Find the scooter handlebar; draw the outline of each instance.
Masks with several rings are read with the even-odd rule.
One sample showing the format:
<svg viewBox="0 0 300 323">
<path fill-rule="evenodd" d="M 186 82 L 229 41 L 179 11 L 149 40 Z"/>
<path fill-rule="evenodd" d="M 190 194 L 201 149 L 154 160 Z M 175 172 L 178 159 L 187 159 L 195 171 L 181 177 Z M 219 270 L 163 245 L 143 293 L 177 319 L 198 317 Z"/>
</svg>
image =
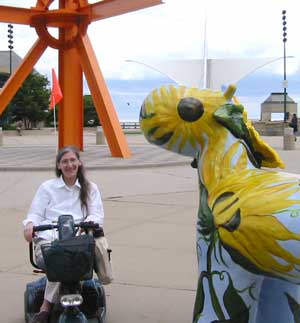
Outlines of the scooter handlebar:
<svg viewBox="0 0 300 323">
<path fill-rule="evenodd" d="M 80 222 L 79 224 L 75 224 L 75 227 L 77 227 L 87 230 L 93 229 L 91 230 L 98 229 L 99 229 L 99 224 L 97 223 L 95 223 L 91 221 L 87 222 Z"/>
<path fill-rule="evenodd" d="M 92 229 L 99 229 L 100 227 L 98 223 L 96 223 L 89 221 L 91 222 L 80 222 L 79 224 L 75 224 L 75 227 L 81 228 L 87 230 Z M 56 224 L 47 224 L 45 225 L 34 226 L 33 228 L 33 232 L 43 231 L 55 229 L 58 229 L 58 225 Z"/>
<path fill-rule="evenodd" d="M 34 226 L 33 228 L 33 232 L 44 231 L 48 230 L 57 229 L 58 227 L 58 225 L 46 224 L 48 225 L 44 225 Z"/>
</svg>

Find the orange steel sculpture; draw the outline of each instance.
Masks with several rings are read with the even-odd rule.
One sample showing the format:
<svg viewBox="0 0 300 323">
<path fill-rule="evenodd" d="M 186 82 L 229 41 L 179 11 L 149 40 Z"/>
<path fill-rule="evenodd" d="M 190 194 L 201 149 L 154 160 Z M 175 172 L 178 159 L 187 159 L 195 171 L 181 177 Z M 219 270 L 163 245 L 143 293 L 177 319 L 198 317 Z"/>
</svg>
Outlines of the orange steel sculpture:
<svg viewBox="0 0 300 323">
<path fill-rule="evenodd" d="M 48 8 L 54 0 L 38 0 L 35 7 L 29 9 L 6 6 L 0 6 L 0 21 L 3 22 L 28 25 L 35 28 L 38 38 L 21 63 L 8 80 L 0 92 L 0 116 L 14 96 L 48 46 L 59 50 L 59 81 L 63 94 L 63 99 L 59 105 L 59 147 L 72 144 L 83 150 L 83 72 L 86 77 L 99 119 L 103 128 L 112 156 L 126 158 L 130 157 L 131 153 L 114 108 L 112 100 L 87 33 L 88 26 L 91 22 L 156 5 L 161 4 L 162 0 L 104 0 L 90 5 L 87 0 L 59 0 L 59 9 L 52 10 Z M 47 27 L 55 27 L 60 29 L 58 39 L 52 36 L 48 31 Z"/>
</svg>

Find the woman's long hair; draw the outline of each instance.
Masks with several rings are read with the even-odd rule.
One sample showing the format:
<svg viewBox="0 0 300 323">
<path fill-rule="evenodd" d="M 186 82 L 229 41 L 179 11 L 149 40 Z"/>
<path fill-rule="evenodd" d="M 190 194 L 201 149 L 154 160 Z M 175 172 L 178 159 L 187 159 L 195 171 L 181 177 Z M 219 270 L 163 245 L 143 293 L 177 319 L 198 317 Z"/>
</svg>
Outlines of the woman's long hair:
<svg viewBox="0 0 300 323">
<path fill-rule="evenodd" d="M 79 182 L 81 187 L 80 192 L 80 196 L 81 206 L 83 210 L 85 207 L 87 214 L 88 212 L 88 203 L 90 188 L 90 184 L 85 175 L 85 170 L 81 160 L 80 159 L 80 152 L 78 148 L 70 145 L 63 148 L 59 150 L 56 157 L 55 172 L 57 177 L 59 177 L 63 175 L 61 170 L 59 169 L 58 168 L 58 164 L 63 156 L 65 154 L 69 152 L 73 152 L 76 156 L 79 161 L 81 161 L 81 164 L 78 169 L 77 178 Z"/>
</svg>

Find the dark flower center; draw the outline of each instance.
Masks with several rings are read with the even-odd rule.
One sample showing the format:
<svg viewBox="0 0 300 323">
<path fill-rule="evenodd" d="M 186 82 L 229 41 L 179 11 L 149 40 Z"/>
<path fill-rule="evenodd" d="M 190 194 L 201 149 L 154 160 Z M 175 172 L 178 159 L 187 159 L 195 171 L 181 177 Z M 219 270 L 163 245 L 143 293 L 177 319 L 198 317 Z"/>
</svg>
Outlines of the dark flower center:
<svg viewBox="0 0 300 323">
<path fill-rule="evenodd" d="M 179 116 L 184 120 L 188 122 L 192 122 L 196 121 L 202 116 L 204 112 L 204 108 L 202 102 L 199 100 L 195 98 L 191 97 L 185 97 L 187 98 L 182 98 L 179 102 L 177 108 Z"/>
</svg>

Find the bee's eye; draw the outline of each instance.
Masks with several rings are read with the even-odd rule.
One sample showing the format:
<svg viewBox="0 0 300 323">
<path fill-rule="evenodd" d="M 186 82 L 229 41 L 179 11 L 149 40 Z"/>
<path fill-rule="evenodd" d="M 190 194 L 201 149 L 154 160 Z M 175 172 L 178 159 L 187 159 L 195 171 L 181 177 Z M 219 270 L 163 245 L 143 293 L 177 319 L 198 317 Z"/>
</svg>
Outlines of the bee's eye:
<svg viewBox="0 0 300 323">
<path fill-rule="evenodd" d="M 181 99 L 178 104 L 177 109 L 179 116 L 184 120 L 188 122 L 193 122 L 197 120 L 202 116 L 204 112 L 204 108 L 202 102 L 199 100 L 195 98 L 191 97 L 187 97 Z"/>
</svg>

